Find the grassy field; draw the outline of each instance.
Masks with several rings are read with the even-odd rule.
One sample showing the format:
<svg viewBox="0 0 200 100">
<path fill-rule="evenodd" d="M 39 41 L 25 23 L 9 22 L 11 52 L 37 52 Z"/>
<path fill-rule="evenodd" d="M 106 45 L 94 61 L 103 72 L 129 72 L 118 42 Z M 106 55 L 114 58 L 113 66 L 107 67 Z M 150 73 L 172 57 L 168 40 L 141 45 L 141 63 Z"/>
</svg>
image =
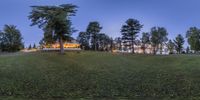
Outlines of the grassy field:
<svg viewBox="0 0 200 100">
<path fill-rule="evenodd" d="M 182 100 L 182 98 L 194 100 L 193 99 L 199 100 L 200 94 L 200 56 L 184 55 L 161 56 L 129 55 L 116 54 L 96 52 L 84 52 L 78 53 L 74 52 L 70 52 L 65 55 L 60 55 L 56 53 L 37 53 L 0 55 L 0 98 L 11 100 L 15 98 L 50 99 L 62 99 L 66 98 L 77 99 L 92 99 L 96 98 L 103 99 L 140 99 L 151 100 L 151 98 L 157 98 L 158 100 L 162 99 L 166 100 L 170 99 L 178 99 Z"/>
</svg>

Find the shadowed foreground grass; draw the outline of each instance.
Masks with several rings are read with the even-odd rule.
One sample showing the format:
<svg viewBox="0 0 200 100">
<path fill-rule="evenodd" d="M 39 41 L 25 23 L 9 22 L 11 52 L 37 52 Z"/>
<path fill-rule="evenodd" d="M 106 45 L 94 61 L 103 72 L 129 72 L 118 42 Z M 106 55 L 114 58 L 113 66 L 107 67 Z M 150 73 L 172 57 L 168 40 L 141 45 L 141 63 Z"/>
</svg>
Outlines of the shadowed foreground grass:
<svg viewBox="0 0 200 100">
<path fill-rule="evenodd" d="M 70 52 L 65 55 L 60 55 L 56 53 L 37 53 L 10 55 L 6 55 L 0 56 L 0 98 L 4 98 L 8 100 L 15 98 L 25 98 L 40 99 L 44 98 L 55 99 L 74 98 L 78 99 L 82 98 L 89 99 L 95 98 L 126 99 L 140 98 L 141 99 L 147 98 L 147 100 L 152 100 L 149 98 L 157 98 L 158 100 L 162 99 L 166 100 L 170 99 L 175 99 L 179 98 L 181 100 L 184 98 L 187 100 L 200 99 L 200 76 L 200 56 L 189 56 L 184 55 L 176 56 L 156 56 L 134 55 L 125 55 L 106 53 L 84 52 L 78 53 L 74 52 Z"/>
</svg>

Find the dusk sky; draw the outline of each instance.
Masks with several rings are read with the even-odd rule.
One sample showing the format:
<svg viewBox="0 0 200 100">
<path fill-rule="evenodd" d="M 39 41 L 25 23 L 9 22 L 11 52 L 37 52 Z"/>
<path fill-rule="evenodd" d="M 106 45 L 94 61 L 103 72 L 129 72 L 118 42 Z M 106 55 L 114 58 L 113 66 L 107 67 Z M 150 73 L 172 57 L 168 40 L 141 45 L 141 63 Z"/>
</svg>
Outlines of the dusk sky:
<svg viewBox="0 0 200 100">
<path fill-rule="evenodd" d="M 67 3 L 71 3 L 76 5 L 79 7 L 76 16 L 72 18 L 73 25 L 79 32 L 73 34 L 73 37 L 76 37 L 80 31 L 84 31 L 85 31 L 87 26 L 90 21 L 99 21 L 103 28 L 102 32 L 108 34 L 109 36 L 116 37 L 121 35 L 120 31 L 121 27 L 128 18 L 138 19 L 144 26 L 141 32 L 149 32 L 151 27 L 155 26 L 159 26 L 164 27 L 168 30 L 169 38 L 173 39 L 177 34 L 181 34 L 185 37 L 186 31 L 192 26 L 200 27 L 200 0 L 0 0 L 0 31 L 5 24 L 11 24 L 16 25 L 21 32 L 23 36 L 26 46 L 30 44 L 36 43 L 37 45 L 43 36 L 42 30 L 37 27 L 30 27 L 31 21 L 27 17 L 31 11 L 30 6 L 35 5 L 58 5 Z"/>
</svg>

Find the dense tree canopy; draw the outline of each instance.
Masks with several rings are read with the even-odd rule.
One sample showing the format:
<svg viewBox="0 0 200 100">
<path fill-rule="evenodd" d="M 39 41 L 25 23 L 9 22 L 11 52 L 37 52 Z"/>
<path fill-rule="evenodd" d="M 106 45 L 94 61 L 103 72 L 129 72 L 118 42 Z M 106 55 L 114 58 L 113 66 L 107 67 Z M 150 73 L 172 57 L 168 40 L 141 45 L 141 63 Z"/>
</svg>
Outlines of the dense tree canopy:
<svg viewBox="0 0 200 100">
<path fill-rule="evenodd" d="M 173 41 L 171 40 L 169 40 L 167 44 L 167 48 L 168 48 L 170 54 L 173 54 L 174 53 L 175 45 Z"/>
<path fill-rule="evenodd" d="M 90 35 L 86 32 L 80 32 L 77 38 L 77 39 L 80 44 L 82 49 L 86 50 L 90 49 L 89 41 L 90 37 Z"/>
<path fill-rule="evenodd" d="M 64 5 L 54 6 L 32 6 L 32 11 L 30 14 L 29 18 L 32 22 L 31 26 L 36 25 L 40 26 L 38 27 L 43 29 L 45 34 L 48 38 L 43 39 L 45 40 L 45 39 L 49 40 L 51 37 L 57 41 L 59 41 L 60 45 L 60 52 L 63 53 L 64 53 L 64 51 L 63 42 L 69 38 L 71 34 L 74 30 L 71 26 L 72 24 L 70 18 L 70 16 L 74 16 L 75 15 L 77 6 L 76 5 L 68 4 L 62 4 Z"/>
<path fill-rule="evenodd" d="M 186 36 L 187 40 L 188 38 L 188 42 L 192 51 L 193 49 L 195 52 L 200 51 L 200 29 L 199 29 L 196 27 L 192 27 L 187 31 Z"/>
<path fill-rule="evenodd" d="M 175 38 L 174 42 L 176 51 L 180 54 L 183 48 L 183 45 L 185 41 L 184 42 L 184 38 L 181 34 L 177 34 L 179 35 Z"/>
<path fill-rule="evenodd" d="M 97 35 L 97 42 L 98 48 L 97 46 L 98 50 L 104 51 L 108 51 L 110 48 L 111 44 L 112 45 L 111 41 L 112 43 L 112 39 L 107 35 L 103 33 L 101 33 Z"/>
<path fill-rule="evenodd" d="M 100 32 L 102 28 L 99 23 L 100 22 L 94 21 L 95 22 L 90 22 L 88 26 L 87 25 L 87 30 L 86 31 L 88 35 L 89 33 L 90 37 L 91 41 L 90 39 L 92 45 L 92 47 L 91 45 L 92 49 L 96 51 L 97 49 L 97 37 Z"/>
<path fill-rule="evenodd" d="M 150 43 L 150 34 L 147 32 L 143 32 L 142 35 L 141 41 L 142 45 L 143 53 L 145 53 L 146 45 Z"/>
<path fill-rule="evenodd" d="M 120 37 L 116 37 L 114 40 L 115 44 L 115 48 L 119 50 L 122 50 L 122 38 Z"/>
<path fill-rule="evenodd" d="M 154 48 L 154 55 L 158 49 L 160 49 L 160 53 L 162 53 L 162 47 L 165 42 L 167 42 L 168 38 L 167 37 L 168 33 L 166 29 L 163 27 L 153 27 L 151 30 L 151 41 L 152 45 Z"/>
<path fill-rule="evenodd" d="M 21 33 L 19 29 L 17 29 L 17 27 L 13 25 L 5 25 L 3 30 L 4 31 L 0 32 L 0 47 L 1 51 L 14 52 L 21 50 L 24 46 L 23 42 L 22 41 L 23 38 L 22 37 Z"/>
</svg>

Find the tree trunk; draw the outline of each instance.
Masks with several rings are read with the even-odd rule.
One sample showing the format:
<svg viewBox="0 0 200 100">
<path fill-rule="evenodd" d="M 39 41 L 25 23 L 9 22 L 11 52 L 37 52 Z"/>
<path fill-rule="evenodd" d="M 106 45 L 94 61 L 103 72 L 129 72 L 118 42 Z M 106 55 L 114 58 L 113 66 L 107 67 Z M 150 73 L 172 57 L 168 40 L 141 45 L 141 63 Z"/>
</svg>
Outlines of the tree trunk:
<svg viewBox="0 0 200 100">
<path fill-rule="evenodd" d="M 156 46 L 154 46 L 153 49 L 153 54 L 156 55 Z"/>
<path fill-rule="evenodd" d="M 143 53 L 146 54 L 146 51 L 145 53 L 146 49 L 146 45 L 144 43 L 143 49 Z"/>
<path fill-rule="evenodd" d="M 94 36 L 94 49 L 96 52 L 97 48 L 96 37 L 96 36 Z"/>
<path fill-rule="evenodd" d="M 122 45 L 120 40 L 120 45 L 119 49 L 121 52 L 122 49 Z"/>
<path fill-rule="evenodd" d="M 95 40 L 95 46 L 94 44 L 95 48 L 94 46 L 95 50 L 96 51 L 97 51 L 97 47 L 96 42 Z"/>
<path fill-rule="evenodd" d="M 113 40 L 111 40 L 110 47 L 111 52 L 113 52 L 114 47 Z"/>
<path fill-rule="evenodd" d="M 134 40 L 132 35 L 132 53 L 135 54 L 134 45 Z"/>
<path fill-rule="evenodd" d="M 59 41 L 60 47 L 60 53 L 63 54 L 64 54 L 64 50 L 63 41 L 61 37 L 60 37 Z"/>
<path fill-rule="evenodd" d="M 162 56 L 162 44 L 160 44 L 160 53 Z"/>
</svg>

